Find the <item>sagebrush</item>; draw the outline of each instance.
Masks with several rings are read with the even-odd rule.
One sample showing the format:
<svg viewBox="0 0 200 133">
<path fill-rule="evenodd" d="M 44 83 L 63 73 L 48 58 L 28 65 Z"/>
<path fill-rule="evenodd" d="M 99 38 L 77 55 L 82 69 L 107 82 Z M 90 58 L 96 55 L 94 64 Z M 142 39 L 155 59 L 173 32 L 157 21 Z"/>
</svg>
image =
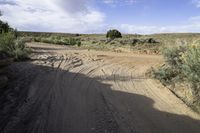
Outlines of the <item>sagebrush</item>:
<svg viewBox="0 0 200 133">
<path fill-rule="evenodd" d="M 165 49 L 164 55 L 167 63 L 154 71 L 154 74 L 155 78 L 159 79 L 164 85 L 167 85 L 181 83 L 188 84 L 186 85 L 191 86 L 188 89 L 192 90 L 193 99 L 193 103 L 190 103 L 193 108 L 200 112 L 200 64 L 200 45 L 190 45 L 188 46 L 183 46 L 170 48 L 166 50 Z"/>
</svg>

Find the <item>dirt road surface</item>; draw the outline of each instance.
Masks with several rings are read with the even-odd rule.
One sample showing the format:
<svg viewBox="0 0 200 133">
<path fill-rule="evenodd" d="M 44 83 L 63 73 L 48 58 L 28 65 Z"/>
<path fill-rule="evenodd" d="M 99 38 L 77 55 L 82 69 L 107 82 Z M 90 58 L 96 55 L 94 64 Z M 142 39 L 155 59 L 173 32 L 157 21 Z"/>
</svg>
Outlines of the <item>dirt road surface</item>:
<svg viewBox="0 0 200 133">
<path fill-rule="evenodd" d="M 154 55 L 140 55 L 129 53 L 97 52 L 99 51 L 78 50 L 68 47 L 51 45 L 39 43 L 31 43 L 27 45 L 34 49 L 34 54 L 31 61 L 27 62 L 13 64 L 9 68 L 11 81 L 3 95 L 0 98 L 0 132 L 3 133 L 200 133 L 200 116 L 194 112 L 168 90 L 156 81 L 145 76 L 147 70 L 163 62 L 162 57 Z"/>
</svg>

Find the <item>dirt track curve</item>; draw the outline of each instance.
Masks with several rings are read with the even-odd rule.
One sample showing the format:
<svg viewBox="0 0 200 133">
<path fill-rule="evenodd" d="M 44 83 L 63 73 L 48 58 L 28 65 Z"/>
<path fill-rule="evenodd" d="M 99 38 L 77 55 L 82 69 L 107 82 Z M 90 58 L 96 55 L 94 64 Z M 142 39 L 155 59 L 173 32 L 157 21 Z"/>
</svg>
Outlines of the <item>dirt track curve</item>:
<svg viewBox="0 0 200 133">
<path fill-rule="evenodd" d="M 12 80 L 12 84 L 8 86 L 7 96 L 0 96 L 0 107 L 0 132 L 3 133 L 200 133 L 200 116 L 189 109 L 182 101 L 177 98 L 167 89 L 152 79 L 146 77 L 145 74 L 148 69 L 162 62 L 162 57 L 153 55 L 139 55 L 128 53 L 96 52 L 98 51 L 76 50 L 68 47 L 43 44 L 31 43 L 29 46 L 33 48 L 35 53 L 32 58 L 32 62 L 26 62 L 13 64 L 9 69 L 16 75 L 11 75 L 18 78 Z"/>
</svg>

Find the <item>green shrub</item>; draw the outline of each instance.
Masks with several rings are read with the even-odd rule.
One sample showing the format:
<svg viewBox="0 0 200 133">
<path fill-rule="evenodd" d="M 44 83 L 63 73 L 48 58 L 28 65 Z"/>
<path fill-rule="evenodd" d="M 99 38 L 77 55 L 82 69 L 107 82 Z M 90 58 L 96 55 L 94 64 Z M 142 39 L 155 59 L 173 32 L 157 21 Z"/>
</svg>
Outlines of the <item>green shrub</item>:
<svg viewBox="0 0 200 133">
<path fill-rule="evenodd" d="M 158 79 L 165 85 L 167 85 L 179 79 L 179 77 L 180 71 L 176 69 L 173 69 L 169 66 L 164 65 L 164 66 L 161 67 L 155 70 L 153 70 L 154 74 L 154 77 Z"/>
<path fill-rule="evenodd" d="M 79 40 L 77 44 L 79 48 L 81 45 L 81 41 L 80 42 Z"/>
<path fill-rule="evenodd" d="M 14 58 L 15 60 L 20 61 L 26 60 L 30 58 L 28 56 L 30 51 L 26 50 L 24 50 L 17 48 L 16 50 L 15 48 L 14 55 L 15 55 Z"/>
<path fill-rule="evenodd" d="M 12 55 L 15 48 L 15 39 L 16 39 L 14 35 L 11 33 L 8 33 L 4 34 L 0 34 L 0 51 L 3 52 L 8 53 L 6 54 Z"/>
<path fill-rule="evenodd" d="M 184 74 L 184 69 L 183 69 L 186 64 L 185 63 L 183 60 L 183 55 L 188 52 L 188 49 L 189 48 L 180 46 L 181 47 L 174 47 L 165 49 L 163 53 L 166 61 L 166 65 L 163 67 L 163 66 L 154 71 L 154 73 L 155 77 L 162 81 L 167 81 L 165 82 L 169 83 L 173 80 L 171 79 L 177 79 L 184 80 L 188 77 L 186 76 L 188 75 Z"/>
<path fill-rule="evenodd" d="M 164 50 L 164 56 L 167 62 L 167 63 L 173 67 L 180 68 L 183 63 L 181 58 L 183 53 L 186 51 L 186 47 L 174 47 L 172 48 L 168 48 Z"/>
<path fill-rule="evenodd" d="M 61 40 L 61 36 L 56 36 L 56 38 L 55 36 L 56 40 Z"/>
<path fill-rule="evenodd" d="M 188 82 L 190 83 L 194 90 L 195 94 L 198 94 L 199 98 L 200 96 L 200 67 L 200 46 L 192 46 L 188 47 L 186 52 L 182 55 L 182 61 L 183 63 L 182 68 L 183 74 L 184 74 Z"/>
<path fill-rule="evenodd" d="M 39 37 L 37 37 L 33 39 L 35 43 L 36 42 L 41 42 L 41 38 Z"/>
<path fill-rule="evenodd" d="M 73 38 L 69 38 L 69 45 L 76 45 L 76 39 Z"/>
<path fill-rule="evenodd" d="M 112 39 L 118 38 L 122 38 L 122 35 L 118 30 L 114 29 L 115 30 L 109 30 L 107 33 L 106 37 Z"/>
<path fill-rule="evenodd" d="M 8 33 L 9 32 L 13 30 L 8 24 L 9 23 L 6 23 L 0 20 L 0 34 Z"/>
<path fill-rule="evenodd" d="M 14 58 L 16 60 L 20 60 L 27 59 L 28 57 L 28 51 L 25 47 L 25 42 L 24 38 L 20 39 L 17 39 L 18 35 L 18 32 L 15 28 L 15 30 L 8 25 L 8 23 L 6 23 L 0 20 L 0 52 L 3 53 L 4 53 L 9 56 Z M 0 16 L 2 15 L 0 12 Z"/>
<path fill-rule="evenodd" d="M 49 43 L 61 45 L 76 45 L 81 46 L 81 40 L 79 39 L 74 38 L 70 37 L 72 38 L 67 38 L 56 36 L 53 36 L 49 37 L 38 37 L 34 38 L 34 41 L 37 42 Z"/>
<path fill-rule="evenodd" d="M 156 70 L 154 70 L 154 74 L 155 78 L 159 79 L 160 81 L 166 85 L 167 82 L 167 84 L 178 83 L 177 81 L 181 82 L 185 84 L 189 84 L 192 91 L 193 97 L 193 104 L 189 106 L 191 106 L 194 108 L 199 108 L 198 110 L 200 113 L 200 46 L 198 45 L 192 45 L 190 46 L 180 47 L 172 48 L 165 50 L 164 55 L 166 59 L 167 65 L 161 67 Z"/>
<path fill-rule="evenodd" d="M 131 41 L 131 45 L 134 46 L 143 42 L 139 39 L 134 39 L 132 40 Z"/>
<path fill-rule="evenodd" d="M 69 46 L 69 39 L 64 38 L 66 39 L 64 39 L 65 44 L 68 44 Z"/>
<path fill-rule="evenodd" d="M 144 43 L 157 43 L 157 42 L 154 38 L 151 38 L 144 40 Z"/>
<path fill-rule="evenodd" d="M 8 33 L 4 34 L 1 34 L 0 37 L 0 52 L 6 53 L 8 56 L 12 57 L 16 60 L 23 60 L 28 58 L 28 53 L 29 53 L 25 46 L 25 41 L 22 39 L 16 39 L 14 34 L 12 33 Z"/>
</svg>

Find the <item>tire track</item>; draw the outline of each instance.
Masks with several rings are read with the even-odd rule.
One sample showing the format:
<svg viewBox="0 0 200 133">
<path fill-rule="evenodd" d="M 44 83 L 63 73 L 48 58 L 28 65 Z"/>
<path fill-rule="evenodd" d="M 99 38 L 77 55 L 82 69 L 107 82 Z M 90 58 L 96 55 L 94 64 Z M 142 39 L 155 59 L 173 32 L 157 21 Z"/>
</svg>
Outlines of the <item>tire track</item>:
<svg viewBox="0 0 200 133">
<path fill-rule="evenodd" d="M 5 133 L 13 133 L 17 132 L 24 133 L 92 133 L 166 133 L 199 133 L 200 129 L 200 116 L 189 109 L 177 98 L 172 93 L 162 86 L 158 86 L 153 80 L 145 77 L 145 72 L 150 68 L 162 61 L 160 57 L 154 56 L 138 55 L 134 55 L 130 53 L 120 53 L 104 52 L 80 50 L 74 50 L 67 47 L 41 44 L 28 44 L 37 49 L 40 53 L 33 56 L 32 69 L 37 66 L 38 75 L 33 80 L 30 86 L 27 100 L 16 113 L 15 117 L 5 128 Z M 27 73 L 31 71 L 26 69 Z"/>
</svg>

